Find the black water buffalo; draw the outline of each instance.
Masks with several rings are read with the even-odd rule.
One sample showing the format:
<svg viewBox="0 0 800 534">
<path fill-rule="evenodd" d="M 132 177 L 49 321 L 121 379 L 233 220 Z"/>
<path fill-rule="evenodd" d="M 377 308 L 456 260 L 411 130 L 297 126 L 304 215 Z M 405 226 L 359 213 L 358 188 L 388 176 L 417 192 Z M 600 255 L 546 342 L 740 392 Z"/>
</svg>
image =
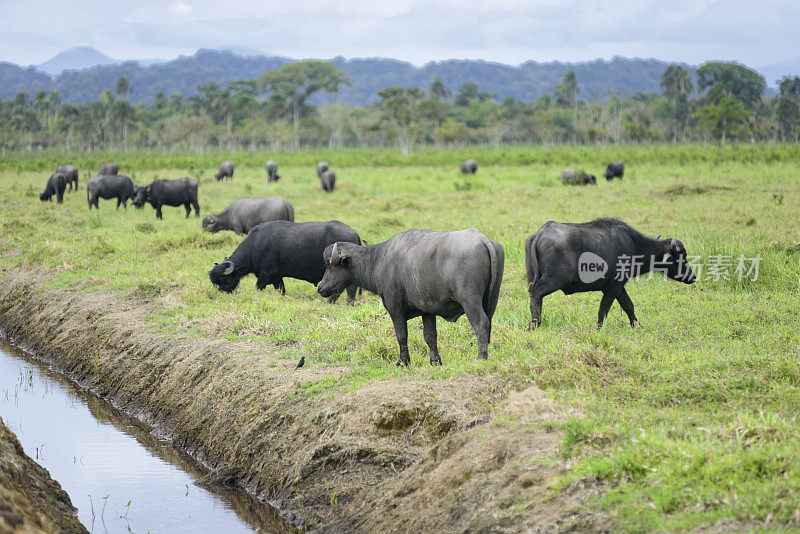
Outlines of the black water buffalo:
<svg viewBox="0 0 800 534">
<path fill-rule="evenodd" d="M 330 170 L 325 170 L 320 177 L 321 186 L 323 191 L 327 192 L 331 192 L 334 190 L 336 179 L 336 175 L 334 171 Z"/>
<path fill-rule="evenodd" d="M 597 185 L 596 176 L 592 174 L 588 174 L 583 171 L 576 171 L 572 169 L 565 169 L 561 174 L 560 178 L 565 185 Z"/>
<path fill-rule="evenodd" d="M 642 234 L 624 222 L 614 219 L 598 219 L 590 222 L 577 224 L 548 221 L 535 233 L 527 238 L 525 243 L 528 290 L 530 294 L 531 329 L 540 326 L 542 302 L 544 297 L 558 290 L 568 294 L 591 291 L 603 292 L 598 315 L 598 329 L 602 325 L 614 300 L 617 300 L 629 319 L 631 326 L 635 326 L 634 306 L 624 286 L 633 277 L 652 271 L 663 271 L 668 278 L 689 284 L 695 282 L 695 276 L 688 262 L 685 246 L 676 239 L 653 239 Z"/>
<path fill-rule="evenodd" d="M 407 342 L 407 320 L 422 315 L 424 338 L 430 350 L 430 364 L 441 364 L 437 343 L 436 317 L 440 316 L 452 322 L 465 313 L 479 341 L 478 359 L 487 359 L 491 330 L 491 322 L 498 300 L 504 265 L 504 250 L 500 245 L 474 229 L 446 232 L 415 229 L 398 234 L 383 243 L 363 247 L 348 243 L 337 243 L 326 248 L 324 254 L 326 271 L 317 291 L 323 296 L 332 295 L 353 284 L 378 294 L 391 317 L 400 349 L 399 364 L 409 365 L 410 359 Z"/>
<path fill-rule="evenodd" d="M 624 174 L 625 167 L 623 162 L 617 161 L 619 162 L 609 163 L 605 172 L 604 173 L 604 177 L 609 181 L 616 178 L 622 179 Z"/>
<path fill-rule="evenodd" d="M 232 230 L 238 235 L 249 233 L 252 228 L 264 222 L 276 220 L 283 220 L 294 221 L 294 212 L 292 204 L 279 197 L 257 198 L 244 197 L 236 200 L 220 213 L 206 216 L 202 222 L 202 229 L 211 233 L 223 230 Z"/>
<path fill-rule="evenodd" d="M 234 163 L 231 161 L 223 161 L 220 165 L 217 173 L 214 178 L 219 181 L 227 177 L 232 180 L 234 172 Z"/>
<path fill-rule="evenodd" d="M 325 272 L 323 253 L 327 246 L 337 242 L 349 242 L 357 245 L 361 243 L 360 237 L 352 228 L 338 221 L 297 223 L 286 221 L 270 221 L 254 226 L 229 258 L 225 259 L 223 263 L 215 264 L 209 274 L 211 282 L 224 292 L 233 292 L 242 277 L 254 272 L 257 277 L 256 287 L 260 290 L 271 284 L 285 294 L 283 278 L 288 277 L 307 281 L 316 285 L 322 279 Z M 353 304 L 356 294 L 357 286 L 348 284 L 336 292 L 328 292 L 329 301 L 333 302 L 346 287 L 348 295 L 348 303 Z"/>
<path fill-rule="evenodd" d="M 477 163 L 473 160 L 470 159 L 463 162 L 460 169 L 462 174 L 475 174 L 477 170 Z"/>
<path fill-rule="evenodd" d="M 64 173 L 69 188 L 70 193 L 73 189 L 73 182 L 74 184 L 74 190 L 77 191 L 78 187 L 78 183 L 79 173 L 77 167 L 70 164 L 59 166 L 56 172 Z"/>
<path fill-rule="evenodd" d="M 145 202 L 149 202 L 155 210 L 156 219 L 162 219 L 162 206 L 183 206 L 186 211 L 186 219 L 190 214 L 193 207 L 198 218 L 200 209 L 198 202 L 198 182 L 188 177 L 175 180 L 158 179 L 146 186 L 135 187 L 133 199 L 134 205 L 138 208 L 142 208 Z"/>
<path fill-rule="evenodd" d="M 118 209 L 121 203 L 126 209 L 128 199 L 132 199 L 134 192 L 134 186 L 129 177 L 122 175 L 96 175 L 87 182 L 87 199 L 90 211 L 93 205 L 97 209 L 99 209 L 99 198 L 107 199 L 116 198 L 117 202 L 116 208 Z"/>
<path fill-rule="evenodd" d="M 111 162 L 102 163 L 99 170 L 97 175 L 117 175 L 119 170 L 119 166 L 115 163 Z"/>
<path fill-rule="evenodd" d="M 268 175 L 268 182 L 277 182 L 280 178 L 277 172 L 277 163 L 271 160 L 266 163 L 265 169 Z"/>
<path fill-rule="evenodd" d="M 322 174 L 327 171 L 329 170 L 329 165 L 328 163 L 324 161 L 319 161 L 316 167 L 317 176 L 321 178 Z"/>
<path fill-rule="evenodd" d="M 64 193 L 66 189 L 66 175 L 60 172 L 57 172 L 51 175 L 47 181 L 45 189 L 43 193 L 41 193 L 39 197 L 41 201 L 50 201 L 52 196 L 56 194 L 57 203 L 60 204 L 63 202 Z"/>
</svg>

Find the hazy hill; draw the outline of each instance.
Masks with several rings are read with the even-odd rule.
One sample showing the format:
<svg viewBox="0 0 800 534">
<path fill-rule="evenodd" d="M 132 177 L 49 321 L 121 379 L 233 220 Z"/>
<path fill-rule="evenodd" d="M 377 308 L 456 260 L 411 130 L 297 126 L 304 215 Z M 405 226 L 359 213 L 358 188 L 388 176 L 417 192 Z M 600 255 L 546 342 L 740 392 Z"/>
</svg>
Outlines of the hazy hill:
<svg viewBox="0 0 800 534">
<path fill-rule="evenodd" d="M 610 61 L 599 60 L 581 63 L 546 63 L 526 62 L 519 67 L 478 60 L 454 60 L 430 63 L 420 68 L 409 63 L 385 58 L 349 59 L 338 57 L 331 60 L 337 67 L 349 73 L 353 83 L 352 87 L 344 87 L 339 96 L 339 101 L 360 105 L 377 101 L 377 91 L 394 84 L 408 87 L 415 85 L 427 89 L 434 78 L 442 76 L 447 87 L 454 93 L 461 84 L 468 81 L 476 82 L 481 90 L 496 94 L 499 99 L 510 96 L 529 102 L 543 94 L 552 92 L 566 70 L 574 69 L 578 77 L 582 98 L 589 99 L 594 95 L 604 100 L 611 92 L 659 92 L 659 79 L 668 63 L 655 60 L 615 58 Z M 0 63 L 0 98 L 9 99 L 21 90 L 32 94 L 39 89 L 58 90 L 65 102 L 85 102 L 95 99 L 106 88 L 113 88 L 120 75 L 130 77 L 133 101 L 150 101 L 159 90 L 167 95 L 178 92 L 188 97 L 196 94 L 196 86 L 213 81 L 223 85 L 230 80 L 253 78 L 265 71 L 275 69 L 292 60 L 288 58 L 272 56 L 242 56 L 226 51 L 199 50 L 195 55 L 145 67 L 137 62 L 98 66 L 82 70 L 68 70 L 53 77 L 32 68 L 23 68 L 7 63 Z"/>
<path fill-rule="evenodd" d="M 99 65 L 103 65 L 119 63 L 120 62 L 103 54 L 91 47 L 77 47 L 62 52 L 45 62 L 37 66 L 38 69 L 49 74 L 54 75 L 60 74 L 63 70 L 79 70 L 93 67 Z"/>
</svg>

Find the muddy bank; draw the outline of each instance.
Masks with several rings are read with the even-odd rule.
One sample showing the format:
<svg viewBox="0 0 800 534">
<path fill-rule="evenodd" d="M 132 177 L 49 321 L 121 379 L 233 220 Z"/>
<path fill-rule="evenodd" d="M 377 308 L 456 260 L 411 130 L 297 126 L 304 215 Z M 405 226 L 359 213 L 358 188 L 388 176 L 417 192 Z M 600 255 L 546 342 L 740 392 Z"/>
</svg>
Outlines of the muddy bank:
<svg viewBox="0 0 800 534">
<path fill-rule="evenodd" d="M 68 495 L 47 471 L 26 455 L 16 437 L 0 419 L 0 532 L 86 533 L 87 531 L 78 519 L 76 510 L 73 506 Z"/>
<path fill-rule="evenodd" d="M 564 468 L 558 453 L 561 435 L 552 424 L 568 416 L 567 410 L 552 403 L 534 386 L 511 392 L 502 377 L 486 376 L 437 381 L 398 380 L 370 383 L 353 392 L 335 388 L 313 397 L 297 394 L 305 382 L 348 374 L 348 368 L 316 367 L 294 372 L 293 362 L 272 357 L 269 345 L 151 334 L 141 328 L 149 304 L 113 295 L 44 289 L 42 275 L 24 271 L 5 271 L 0 288 L 0 326 L 79 382 L 125 411 L 138 417 L 218 473 L 209 477 L 209 483 L 238 484 L 275 505 L 297 524 L 326 530 L 377 532 L 435 531 L 449 532 L 553 530 L 557 528 L 601 526 L 602 518 L 580 516 L 576 509 L 595 490 L 580 488 L 556 494 L 547 485 Z"/>
</svg>

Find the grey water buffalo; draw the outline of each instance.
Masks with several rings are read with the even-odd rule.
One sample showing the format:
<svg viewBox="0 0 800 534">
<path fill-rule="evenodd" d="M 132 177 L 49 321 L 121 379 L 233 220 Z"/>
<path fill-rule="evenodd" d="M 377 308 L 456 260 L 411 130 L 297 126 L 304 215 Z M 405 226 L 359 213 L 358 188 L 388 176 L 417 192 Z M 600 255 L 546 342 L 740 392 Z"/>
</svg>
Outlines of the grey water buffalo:
<svg viewBox="0 0 800 534">
<path fill-rule="evenodd" d="M 322 279 L 325 272 L 323 253 L 327 246 L 337 242 L 346 242 L 358 245 L 362 242 L 354 229 L 338 221 L 297 223 L 286 221 L 270 221 L 255 226 L 231 255 L 221 263 L 216 263 L 209 273 L 210 280 L 221 291 L 230 293 L 234 291 L 242 277 L 254 272 L 257 278 L 256 286 L 260 291 L 270 284 L 285 295 L 284 277 L 296 278 L 317 285 Z M 348 295 L 348 303 L 353 304 L 357 287 L 349 283 L 337 292 L 328 292 L 329 302 L 334 302 L 346 287 Z"/>
<path fill-rule="evenodd" d="M 441 364 L 437 341 L 436 317 L 441 316 L 452 323 L 465 313 L 478 339 L 478 359 L 487 359 L 491 330 L 491 321 L 497 305 L 504 266 L 504 250 L 500 245 L 474 229 L 447 232 L 413 229 L 396 235 L 385 242 L 369 246 L 359 246 L 352 243 L 336 243 L 326 248 L 324 254 L 326 271 L 317 291 L 323 296 L 332 295 L 353 284 L 379 295 L 392 320 L 400 350 L 398 365 L 408 365 L 410 361 L 407 339 L 407 320 L 422 315 L 424 338 L 429 348 L 431 365 Z"/>
<path fill-rule="evenodd" d="M 277 172 L 277 163 L 271 160 L 266 163 L 265 169 L 268 175 L 268 182 L 277 182 L 280 178 Z"/>
<path fill-rule="evenodd" d="M 473 160 L 470 159 L 463 162 L 460 169 L 462 174 L 475 174 L 477 170 L 477 163 Z"/>
<path fill-rule="evenodd" d="M 202 222 L 202 229 L 211 233 L 223 230 L 232 230 L 238 235 L 249 233 L 251 229 L 261 223 L 276 220 L 294 221 L 294 212 L 292 204 L 279 197 L 257 198 L 244 197 L 236 200 L 220 213 L 206 216 Z"/>
<path fill-rule="evenodd" d="M 336 179 L 336 175 L 334 171 L 330 170 L 325 170 L 320 177 L 321 186 L 323 191 L 327 192 L 331 192 L 334 190 Z"/>
<path fill-rule="evenodd" d="M 214 178 L 219 181 L 227 177 L 227 178 L 232 179 L 234 174 L 234 163 L 231 161 L 223 161 L 220 165 L 217 173 Z"/>
<path fill-rule="evenodd" d="M 583 171 L 576 171 L 572 169 L 566 169 L 561 173 L 560 178 L 565 185 L 597 185 L 596 176 L 592 174 L 588 174 Z"/>
<path fill-rule="evenodd" d="M 622 179 L 624 174 L 625 166 L 623 162 L 617 161 L 618 162 L 609 163 L 604 173 L 604 177 L 609 181 L 616 178 Z"/>
<path fill-rule="evenodd" d="M 134 206 L 141 209 L 147 201 L 155 210 L 156 219 L 162 219 L 162 206 L 184 207 L 186 212 L 186 219 L 190 214 L 193 207 L 198 218 L 200 209 L 198 202 L 198 182 L 188 177 L 184 177 L 176 180 L 158 179 L 146 186 L 135 187 L 133 199 Z"/>
<path fill-rule="evenodd" d="M 127 176 L 113 174 L 115 175 L 97 175 L 91 178 L 87 183 L 87 200 L 90 211 L 93 206 L 99 210 L 99 198 L 107 199 L 116 198 L 117 200 L 116 209 L 122 204 L 124 208 L 127 208 L 127 200 L 133 198 L 134 190 L 133 182 Z"/>
<path fill-rule="evenodd" d="M 119 166 L 115 163 L 111 162 L 102 163 L 99 170 L 97 175 L 117 175 L 119 170 Z"/>
<path fill-rule="evenodd" d="M 328 163 L 324 161 L 319 161 L 316 167 L 317 176 L 321 178 L 322 174 L 327 171 L 329 170 L 329 165 Z"/>
<path fill-rule="evenodd" d="M 50 176 L 46 183 L 45 191 L 39 195 L 40 201 L 50 201 L 52 196 L 55 195 L 59 205 L 63 202 L 64 193 L 66 189 L 66 175 L 60 172 L 56 172 Z"/>
<path fill-rule="evenodd" d="M 67 183 L 69 187 L 69 191 L 72 192 L 74 183 L 74 190 L 77 191 L 78 187 L 78 183 L 79 173 L 77 167 L 68 163 L 67 165 L 62 165 L 57 168 L 57 172 L 64 174 Z"/>
<path fill-rule="evenodd" d="M 675 238 L 665 239 L 647 237 L 622 221 L 614 219 L 598 219 L 590 222 L 575 224 L 549 221 L 525 240 L 526 266 L 531 315 L 531 328 L 535 329 L 541 322 L 542 299 L 559 289 L 567 295 L 580 292 L 599 291 L 603 293 L 599 308 L 597 324 L 601 327 L 614 300 L 618 302 L 630 321 L 631 326 L 635 326 L 637 319 L 634 313 L 634 306 L 624 286 L 632 278 L 652 271 L 665 273 L 668 278 L 689 284 L 695 282 L 695 276 L 687 260 L 687 253 L 683 244 Z"/>
</svg>

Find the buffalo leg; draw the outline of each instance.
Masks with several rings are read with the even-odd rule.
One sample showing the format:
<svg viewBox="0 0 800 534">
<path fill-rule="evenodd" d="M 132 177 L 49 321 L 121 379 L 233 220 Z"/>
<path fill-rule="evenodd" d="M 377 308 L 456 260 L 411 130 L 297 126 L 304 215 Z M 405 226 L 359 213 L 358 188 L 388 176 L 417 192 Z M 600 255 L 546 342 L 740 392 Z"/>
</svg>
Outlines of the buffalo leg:
<svg viewBox="0 0 800 534">
<path fill-rule="evenodd" d="M 117 211 L 119 207 L 122 202 L 122 200 L 121 198 L 117 198 L 116 210 L 117 208 Z"/>
<path fill-rule="evenodd" d="M 634 306 L 625 288 L 623 286 L 619 292 L 616 298 L 621 307 L 628 317 L 631 327 L 635 327 L 638 320 L 635 315 L 634 310 Z"/>
<path fill-rule="evenodd" d="M 156 218 L 159 219 L 163 219 L 162 214 L 161 206 L 159 205 L 155 207 L 156 214 Z"/>
<path fill-rule="evenodd" d="M 185 218 L 188 218 L 191 213 L 191 207 L 190 203 L 185 203 L 184 206 L 186 213 Z"/>
<path fill-rule="evenodd" d="M 530 300 L 531 322 L 529 328 L 531 330 L 535 330 L 541 323 L 542 304 L 543 298 L 557 290 L 557 288 L 551 279 L 547 277 L 543 277 L 535 282 L 530 291 Z"/>
<path fill-rule="evenodd" d="M 400 351 L 400 356 L 396 366 L 404 365 L 408 366 L 410 362 L 410 357 L 408 347 L 407 319 L 401 314 L 392 315 L 392 319 Z"/>
<path fill-rule="evenodd" d="M 429 348 L 430 364 L 433 365 L 440 365 L 442 364 L 438 350 L 436 320 L 436 315 L 424 314 L 422 317 L 424 339 Z"/>
<path fill-rule="evenodd" d="M 198 201 L 195 199 L 194 201 L 193 199 L 192 205 L 195 211 L 195 217 L 199 217 L 200 209 Z"/>
<path fill-rule="evenodd" d="M 488 357 L 488 345 L 490 340 L 491 330 L 491 323 L 483 308 L 481 300 L 464 306 L 465 313 L 478 339 L 479 351 L 478 360 L 486 360 Z"/>
<path fill-rule="evenodd" d="M 352 284 L 346 288 L 347 293 L 348 297 L 347 302 L 348 305 L 354 306 L 355 302 L 356 294 L 357 294 L 358 286 Z"/>
<path fill-rule="evenodd" d="M 602 297 L 598 313 L 598 329 L 602 328 L 604 322 L 606 318 L 611 306 L 616 298 L 620 289 L 619 287 L 614 287 L 603 292 L 603 297 Z"/>
</svg>

